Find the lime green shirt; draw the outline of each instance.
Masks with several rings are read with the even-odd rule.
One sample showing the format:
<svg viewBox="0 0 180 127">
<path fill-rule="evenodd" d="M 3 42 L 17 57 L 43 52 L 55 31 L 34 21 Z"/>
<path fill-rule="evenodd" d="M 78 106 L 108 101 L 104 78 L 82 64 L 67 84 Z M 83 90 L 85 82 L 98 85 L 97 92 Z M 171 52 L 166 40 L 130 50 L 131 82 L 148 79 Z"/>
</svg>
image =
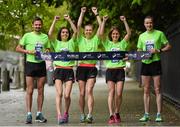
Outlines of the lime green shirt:
<svg viewBox="0 0 180 127">
<path fill-rule="evenodd" d="M 19 43 L 20 45 L 25 46 L 26 51 L 27 50 L 32 50 L 30 51 L 34 50 L 35 52 L 35 47 L 38 42 L 42 47 L 42 51 L 43 51 L 47 48 L 50 48 L 50 44 L 48 38 L 48 36 L 47 35 L 43 33 L 37 34 L 33 32 L 28 32 L 30 33 L 26 33 L 21 39 Z M 36 63 L 38 63 L 43 62 L 41 60 L 37 60 L 35 59 L 35 55 L 31 54 L 27 54 L 26 59 L 26 61 Z"/>
<path fill-rule="evenodd" d="M 100 41 L 97 35 L 94 35 L 93 38 L 89 39 L 87 39 L 81 35 L 78 39 L 77 41 L 78 49 L 79 47 L 79 52 L 96 52 L 98 51 L 98 47 L 100 43 Z M 82 60 L 84 61 L 79 61 L 79 63 L 90 64 L 96 64 L 97 60 Z"/>
<path fill-rule="evenodd" d="M 162 31 L 156 30 L 154 30 L 150 32 L 145 31 L 147 32 L 142 33 L 139 37 L 137 47 L 138 49 L 142 49 L 142 51 L 149 51 L 149 50 L 154 48 L 157 49 L 161 49 L 163 45 L 167 44 L 168 42 L 167 38 L 166 37 Z M 157 54 L 153 54 L 152 57 L 152 58 L 146 60 L 142 60 L 143 63 L 148 64 L 149 64 L 155 61 L 159 61 L 160 59 L 160 55 L 158 52 Z"/>
<path fill-rule="evenodd" d="M 52 41 L 52 45 L 53 47 L 55 52 L 60 52 L 64 51 L 75 52 L 75 43 L 73 39 L 69 39 L 71 40 L 65 42 L 57 40 L 56 39 L 53 43 Z M 75 65 L 75 61 L 54 61 L 53 64 L 59 66 L 74 66 Z"/>
<path fill-rule="evenodd" d="M 105 49 L 105 51 L 126 51 L 128 46 L 128 42 L 123 39 L 122 41 L 118 42 L 115 43 L 107 39 L 105 42 L 102 42 Z M 122 60 L 105 60 L 105 64 L 107 68 L 111 68 L 124 67 L 126 66 L 126 63 Z"/>
</svg>

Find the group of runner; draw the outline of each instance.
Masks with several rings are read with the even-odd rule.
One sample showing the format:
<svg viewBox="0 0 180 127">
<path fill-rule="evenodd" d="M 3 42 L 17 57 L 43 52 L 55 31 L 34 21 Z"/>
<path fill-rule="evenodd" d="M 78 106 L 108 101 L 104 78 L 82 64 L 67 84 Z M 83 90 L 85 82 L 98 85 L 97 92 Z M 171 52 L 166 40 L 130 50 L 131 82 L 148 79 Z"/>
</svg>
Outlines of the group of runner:
<svg viewBox="0 0 180 127">
<path fill-rule="evenodd" d="M 131 36 L 131 31 L 126 20 L 126 16 L 120 16 L 120 19 L 124 24 L 126 30 L 126 34 L 121 41 L 120 38 L 121 32 L 117 26 L 113 26 L 110 30 L 107 36 L 104 33 L 105 26 L 108 16 L 105 16 L 101 19 L 96 7 L 90 8 L 95 15 L 99 26 L 94 36 L 94 29 L 92 24 L 86 24 L 83 32 L 81 28 L 84 16 L 87 10 L 87 7 L 82 7 L 80 15 L 76 26 L 68 15 L 64 15 L 64 19 L 69 23 L 73 31 L 72 36 L 68 27 L 64 27 L 60 28 L 56 39 L 54 36 L 55 26 L 61 17 L 55 16 L 51 26 L 47 35 L 41 32 L 43 22 L 41 18 L 37 17 L 32 22 L 33 31 L 25 34 L 20 41 L 16 49 L 16 51 L 26 54 L 26 62 L 25 71 L 27 87 L 26 90 L 26 106 L 27 112 L 26 123 L 28 124 L 32 123 L 32 102 L 34 85 L 34 80 L 37 79 L 38 98 L 37 96 L 38 110 L 36 116 L 36 121 L 44 123 L 48 120 L 43 116 L 42 111 L 44 96 L 44 87 L 46 76 L 46 66 L 45 61 L 37 60 L 35 58 L 35 51 L 38 43 L 38 50 L 44 52 L 49 51 L 60 52 L 65 51 L 76 52 L 74 51 L 83 52 L 95 52 L 99 51 L 99 47 L 102 45 L 105 51 L 126 51 L 129 44 L 129 40 Z M 96 67 L 97 60 L 83 60 L 78 62 L 78 65 L 76 71 L 76 77 L 73 70 L 73 68 L 77 62 L 73 61 L 53 61 L 54 69 L 54 77 L 56 92 L 56 107 L 58 124 L 68 123 L 69 119 L 69 110 L 71 102 L 71 94 L 73 83 L 77 80 L 79 87 L 79 96 L 80 118 L 80 122 L 93 123 L 93 114 L 94 102 L 93 89 L 95 84 L 98 71 Z M 152 53 L 152 57 L 146 60 L 142 60 L 142 67 L 141 71 L 142 79 L 142 83 L 144 87 L 144 106 L 145 112 L 143 116 L 140 120 L 144 122 L 149 120 L 150 82 L 152 76 L 153 79 L 157 105 L 157 115 L 155 121 L 160 122 L 162 121 L 161 112 L 161 105 L 160 76 L 162 73 L 161 68 L 160 53 L 165 52 L 171 49 L 171 47 L 163 32 L 153 29 L 153 17 L 147 16 L 144 20 L 144 24 L 146 31 L 139 36 L 137 47 L 139 51 L 148 51 Z M 108 103 L 109 113 L 108 124 L 121 123 L 120 113 L 120 109 L 122 101 L 122 96 L 125 79 L 125 73 L 124 69 L 126 65 L 126 58 L 121 60 L 105 60 L 105 64 L 107 68 L 106 73 L 106 81 L 108 88 Z M 88 107 L 88 112 L 85 114 L 85 104 L 86 102 Z M 62 108 L 63 95 L 64 97 L 64 111 Z M 85 95 L 87 95 L 87 102 L 85 101 Z"/>
</svg>

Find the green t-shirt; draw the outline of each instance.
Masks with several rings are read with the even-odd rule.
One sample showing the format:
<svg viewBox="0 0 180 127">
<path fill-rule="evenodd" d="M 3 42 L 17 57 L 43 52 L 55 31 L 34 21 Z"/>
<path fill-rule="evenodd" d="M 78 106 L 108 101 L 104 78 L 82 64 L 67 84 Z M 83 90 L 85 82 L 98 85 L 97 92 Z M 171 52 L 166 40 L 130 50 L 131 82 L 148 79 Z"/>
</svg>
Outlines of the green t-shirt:
<svg viewBox="0 0 180 127">
<path fill-rule="evenodd" d="M 100 41 L 97 35 L 93 36 L 93 38 L 89 39 L 87 39 L 81 35 L 81 37 L 80 35 L 77 41 L 77 43 L 79 50 L 79 52 L 96 52 L 98 51 L 98 47 L 100 43 Z M 84 61 L 79 61 L 79 63 L 90 64 L 96 64 L 97 60 L 82 60 Z"/>
<path fill-rule="evenodd" d="M 106 40 L 103 42 L 102 42 L 105 49 L 105 51 L 126 51 L 128 46 L 128 42 L 127 42 L 123 39 L 122 41 L 115 43 L 107 39 L 108 40 Z M 125 61 L 119 60 L 105 60 L 105 64 L 107 68 L 114 68 L 121 67 L 125 67 L 126 65 Z"/>
<path fill-rule="evenodd" d="M 57 40 L 56 39 L 53 43 L 52 41 L 52 45 L 53 47 L 55 52 L 60 52 L 64 51 L 75 52 L 75 43 L 73 39 L 68 40 L 70 41 L 65 42 Z M 74 66 L 75 65 L 75 61 L 54 61 L 53 64 L 59 66 Z"/>
<path fill-rule="evenodd" d="M 43 33 L 37 34 L 33 32 L 28 32 L 30 33 L 26 33 L 21 39 L 19 43 L 20 45 L 25 46 L 26 51 L 27 50 L 32 50 L 30 51 L 34 50 L 35 52 L 35 47 L 37 43 L 41 45 L 42 47 L 42 51 L 43 51 L 48 48 L 50 48 L 50 43 L 48 39 L 48 36 L 47 35 Z M 43 61 L 40 60 L 36 60 L 35 58 L 35 55 L 31 54 L 27 54 L 26 59 L 26 61 L 35 63 L 39 63 Z"/>
<path fill-rule="evenodd" d="M 147 31 L 143 33 L 139 36 L 137 47 L 137 48 L 142 50 L 143 51 L 149 51 L 149 50 L 154 48 L 157 49 L 161 49 L 163 45 L 167 44 L 168 42 L 167 38 L 166 37 L 162 31 L 156 30 L 151 31 L 153 32 L 147 32 Z M 155 61 L 159 61 L 160 59 L 160 55 L 158 52 L 157 54 L 153 54 L 152 57 L 152 58 L 146 60 L 142 60 L 143 63 L 148 64 L 149 64 Z"/>
</svg>

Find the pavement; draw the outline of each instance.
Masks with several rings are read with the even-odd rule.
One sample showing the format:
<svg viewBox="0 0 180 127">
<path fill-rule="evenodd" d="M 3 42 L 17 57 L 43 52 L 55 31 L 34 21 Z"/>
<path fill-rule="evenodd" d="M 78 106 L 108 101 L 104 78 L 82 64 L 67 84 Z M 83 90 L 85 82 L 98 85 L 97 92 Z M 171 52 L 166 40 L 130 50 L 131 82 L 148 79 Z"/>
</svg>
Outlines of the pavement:
<svg viewBox="0 0 180 127">
<path fill-rule="evenodd" d="M 48 86 L 46 83 L 45 88 L 45 96 L 43 109 L 43 113 L 48 120 L 48 123 L 36 123 L 34 122 L 37 109 L 36 96 L 37 98 L 37 90 L 34 91 L 33 103 L 33 107 L 32 111 L 33 115 L 33 124 L 29 125 L 25 124 L 26 113 L 25 106 L 25 91 L 22 89 L 12 89 L 8 92 L 4 92 L 0 93 L 0 126 L 59 126 L 56 119 L 55 98 L 55 86 Z M 127 78 L 124 89 L 123 94 L 123 100 L 120 114 L 122 121 L 119 125 L 110 125 L 113 126 L 170 126 L 180 126 L 180 117 L 177 112 L 180 112 L 178 108 L 173 110 L 171 105 L 169 109 L 169 105 L 167 102 L 163 102 L 163 111 L 162 116 L 165 121 L 158 123 L 154 122 L 156 113 L 156 104 L 154 95 L 151 96 L 150 113 L 151 121 L 144 123 L 138 121 L 144 112 L 143 105 L 143 89 L 139 87 L 139 83 Z M 107 121 L 109 116 L 107 102 L 108 89 L 105 81 L 104 77 L 102 78 L 97 78 L 97 81 L 94 90 L 95 101 L 94 110 L 93 117 L 94 115 L 94 122 L 91 124 L 81 124 L 79 121 L 79 109 L 78 102 L 79 94 L 78 85 L 75 83 L 73 87 L 72 93 L 71 95 L 72 99 L 70 110 L 70 118 L 68 124 L 64 124 L 61 126 L 108 126 Z"/>
</svg>

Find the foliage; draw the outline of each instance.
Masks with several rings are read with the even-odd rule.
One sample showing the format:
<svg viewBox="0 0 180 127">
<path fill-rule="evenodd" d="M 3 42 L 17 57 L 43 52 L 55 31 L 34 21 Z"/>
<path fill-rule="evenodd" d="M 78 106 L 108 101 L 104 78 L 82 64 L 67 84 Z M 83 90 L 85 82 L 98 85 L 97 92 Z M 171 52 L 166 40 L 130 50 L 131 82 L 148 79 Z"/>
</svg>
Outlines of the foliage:
<svg viewBox="0 0 180 127">
<path fill-rule="evenodd" d="M 59 16 L 63 17 L 63 15 L 69 11 L 68 6 L 66 2 L 63 2 L 63 5 L 56 9 L 54 5 L 50 6 L 44 1 L 42 0 L 31 0 L 33 1 L 27 0 L 0 0 L 1 4 L 0 5 L 0 43 L 0 49 L 7 50 L 14 50 L 15 46 L 17 45 L 18 41 L 14 36 L 17 35 L 20 37 L 26 32 L 27 32 L 31 31 L 32 23 L 32 19 L 36 16 L 38 16 L 42 18 L 44 23 L 43 30 L 43 32 L 47 33 L 53 19 L 55 15 L 61 15 Z M 62 20 L 64 19 L 62 18 L 60 19 L 62 19 L 60 24 L 64 25 L 68 24 Z"/>
<path fill-rule="evenodd" d="M 80 8 L 85 5 L 88 9 L 88 11 L 85 15 L 83 24 L 90 22 L 94 24 L 97 24 L 96 18 L 89 9 L 94 6 L 98 7 L 99 12 L 100 16 L 108 15 L 109 19 L 106 26 L 107 30 L 112 26 L 118 25 L 124 35 L 124 27 L 122 23 L 119 19 L 119 15 L 125 15 L 129 24 L 132 29 L 132 35 L 131 42 L 136 45 L 138 35 L 144 31 L 143 20 L 146 15 L 150 15 L 154 16 L 155 22 L 155 28 L 165 31 L 172 24 L 180 19 L 180 4 L 179 0 L 117 0 L 119 1 L 111 0 L 100 0 L 102 1 L 96 0 L 91 1 L 89 0 L 75 0 L 77 1 L 71 0 L 0 0 L 0 42 L 0 49 L 7 49 L 12 46 L 12 50 L 17 43 L 12 42 L 10 41 L 13 36 L 16 35 L 22 36 L 25 32 L 31 31 L 31 26 L 32 18 L 36 15 L 42 17 L 44 22 L 44 32 L 47 33 L 53 19 L 54 15 L 59 15 L 61 20 L 57 23 L 56 28 L 56 33 L 59 27 L 69 25 L 63 20 L 63 16 L 66 12 L 71 16 L 74 21 L 77 22 L 80 12 Z"/>
</svg>

